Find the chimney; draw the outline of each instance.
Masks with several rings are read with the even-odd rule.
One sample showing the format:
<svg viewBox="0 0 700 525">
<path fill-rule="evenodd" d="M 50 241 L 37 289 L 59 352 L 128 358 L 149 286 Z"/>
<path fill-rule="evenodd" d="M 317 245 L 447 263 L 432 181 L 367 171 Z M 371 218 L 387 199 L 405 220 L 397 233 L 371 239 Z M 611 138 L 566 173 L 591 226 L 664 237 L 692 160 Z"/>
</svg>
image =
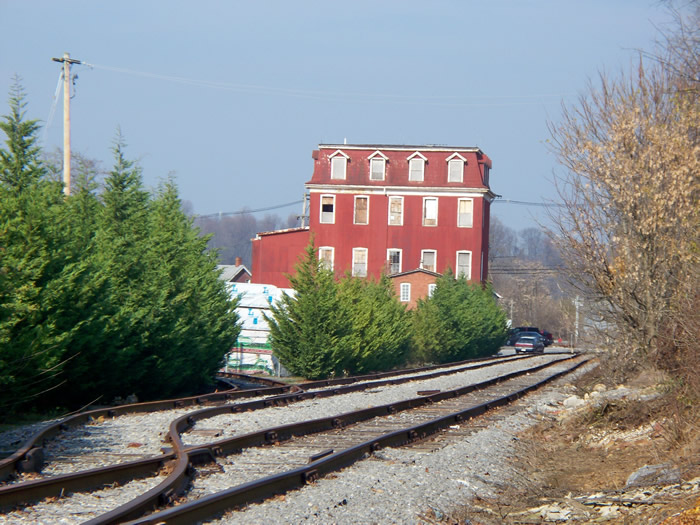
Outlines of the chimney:
<svg viewBox="0 0 700 525">
<path fill-rule="evenodd" d="M 239 257 L 235 257 L 235 266 L 241 266 L 242 264 L 242 259 Z"/>
</svg>

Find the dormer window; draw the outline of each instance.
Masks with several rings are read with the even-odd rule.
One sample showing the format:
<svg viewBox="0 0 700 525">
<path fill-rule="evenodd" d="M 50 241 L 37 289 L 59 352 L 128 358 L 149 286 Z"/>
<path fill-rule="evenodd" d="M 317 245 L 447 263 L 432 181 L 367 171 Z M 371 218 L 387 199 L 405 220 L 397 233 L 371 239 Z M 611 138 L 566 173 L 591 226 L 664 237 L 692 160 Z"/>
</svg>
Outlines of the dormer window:
<svg viewBox="0 0 700 525">
<path fill-rule="evenodd" d="M 379 151 L 375 151 L 369 158 L 370 164 L 370 180 L 381 181 L 385 179 L 386 165 L 387 157 Z"/>
<path fill-rule="evenodd" d="M 343 180 L 346 179 L 346 175 L 347 163 L 349 157 L 341 151 L 338 150 L 332 154 L 330 158 L 331 164 L 331 179 L 339 179 Z"/>
<path fill-rule="evenodd" d="M 418 152 L 416 152 L 407 158 L 409 164 L 409 168 L 408 181 L 417 181 L 422 182 L 424 179 L 424 174 L 425 164 L 427 160 L 423 155 Z"/>
<path fill-rule="evenodd" d="M 454 182 L 463 183 L 464 167 L 466 163 L 466 159 L 460 155 L 456 153 L 447 158 L 448 166 L 448 182 Z"/>
</svg>

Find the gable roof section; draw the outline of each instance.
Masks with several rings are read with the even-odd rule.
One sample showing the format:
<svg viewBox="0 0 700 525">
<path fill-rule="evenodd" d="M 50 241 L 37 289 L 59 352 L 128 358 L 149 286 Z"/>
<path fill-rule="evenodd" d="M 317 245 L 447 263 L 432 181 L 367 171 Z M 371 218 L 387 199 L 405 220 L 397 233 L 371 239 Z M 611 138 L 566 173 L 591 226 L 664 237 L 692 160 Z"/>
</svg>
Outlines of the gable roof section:
<svg viewBox="0 0 700 525">
<path fill-rule="evenodd" d="M 248 276 L 252 275 L 250 271 L 243 265 L 217 265 L 217 270 L 221 271 L 219 278 L 220 279 L 226 282 L 233 282 L 241 273 L 245 272 Z"/>
<path fill-rule="evenodd" d="M 459 153 L 455 152 L 446 159 L 447 162 L 456 158 L 462 160 L 465 164 L 467 163 L 467 159 L 466 159 L 461 155 Z"/>
<path fill-rule="evenodd" d="M 388 275 L 389 278 L 392 279 L 408 275 L 410 274 L 421 273 L 435 277 L 440 277 L 442 274 L 421 268 L 411 270 L 394 274 Z"/>
<path fill-rule="evenodd" d="M 368 156 L 368 159 L 372 159 L 376 157 L 379 157 L 386 161 L 387 159 L 388 161 L 388 157 L 378 150 L 377 150 L 372 153 L 372 154 Z"/>
<path fill-rule="evenodd" d="M 418 151 L 416 151 L 408 157 L 407 158 L 409 161 L 415 157 L 420 157 L 423 161 L 427 161 L 427 158 Z"/>
</svg>

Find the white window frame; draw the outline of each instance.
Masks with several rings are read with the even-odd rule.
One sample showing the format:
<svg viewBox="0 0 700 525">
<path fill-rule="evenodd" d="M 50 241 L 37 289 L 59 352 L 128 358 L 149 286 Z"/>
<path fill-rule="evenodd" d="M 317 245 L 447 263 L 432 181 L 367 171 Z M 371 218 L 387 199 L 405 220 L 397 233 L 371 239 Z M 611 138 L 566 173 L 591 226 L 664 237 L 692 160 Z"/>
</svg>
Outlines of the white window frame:
<svg viewBox="0 0 700 525">
<path fill-rule="evenodd" d="M 404 200 L 403 196 L 389 196 L 388 201 L 388 226 L 403 226 L 404 208 Z M 400 202 L 400 214 L 398 222 L 392 222 L 392 214 L 391 207 L 392 201 L 396 201 Z"/>
<path fill-rule="evenodd" d="M 461 250 L 456 252 L 455 269 L 455 276 L 460 277 L 463 273 L 468 281 L 472 280 L 471 278 L 473 263 L 472 251 Z M 468 255 L 469 259 L 469 271 L 465 273 L 466 272 L 460 272 L 460 268 L 459 261 L 460 255 Z"/>
<path fill-rule="evenodd" d="M 319 214 L 319 220 L 321 224 L 335 224 L 335 215 L 336 207 L 335 209 L 336 201 L 336 196 L 329 194 L 321 194 L 319 202 L 320 203 L 319 208 L 320 209 Z M 323 205 L 324 198 L 331 198 L 333 207 L 332 215 L 331 220 L 324 220 L 324 216 Z"/>
<path fill-rule="evenodd" d="M 322 263 L 324 267 L 330 270 L 334 270 L 334 247 L 328 246 L 321 246 L 318 250 L 319 259 Z M 329 252 L 330 256 L 328 259 L 324 258 L 324 254 Z"/>
<path fill-rule="evenodd" d="M 330 164 L 330 178 L 338 180 L 345 180 L 347 176 L 347 165 L 349 157 L 344 153 L 340 150 L 336 150 L 333 154 L 329 156 Z M 341 165 L 342 167 L 342 173 L 338 172 Z M 345 161 L 341 163 L 340 160 Z"/>
<path fill-rule="evenodd" d="M 429 271 L 437 272 L 437 250 L 427 249 L 429 250 L 421 250 L 421 256 L 420 267 Z M 426 268 L 425 262 L 425 254 L 433 254 L 433 269 Z"/>
<path fill-rule="evenodd" d="M 427 226 L 433 227 L 438 225 L 438 197 L 424 197 L 423 202 L 422 225 Z M 435 201 L 434 211 L 435 216 L 430 218 L 427 216 L 428 212 L 428 201 Z M 429 224 L 426 222 L 434 220 L 434 224 Z"/>
<path fill-rule="evenodd" d="M 408 181 L 417 182 L 423 182 L 425 175 L 425 165 L 428 159 L 420 153 L 416 151 L 411 155 L 407 158 L 408 164 Z M 416 165 L 420 166 L 420 178 L 412 178 L 412 165 Z"/>
<path fill-rule="evenodd" d="M 430 283 L 429 285 L 428 283 L 428 298 L 432 297 L 434 293 L 437 286 L 438 285 L 434 283 Z"/>
<path fill-rule="evenodd" d="M 464 179 L 464 166 L 466 163 L 466 159 L 457 153 L 455 153 L 447 158 L 447 182 L 463 183 Z M 459 166 L 458 172 L 459 178 L 452 178 L 453 173 L 452 166 Z"/>
<path fill-rule="evenodd" d="M 402 249 L 392 248 L 387 249 L 387 258 L 388 266 L 387 270 L 390 275 L 398 273 L 401 273 L 402 269 Z M 391 255 L 392 252 L 398 252 L 398 270 L 394 272 L 391 268 L 392 264 Z"/>
<path fill-rule="evenodd" d="M 357 195 L 354 197 L 353 220 L 353 224 L 360 225 L 369 225 L 369 213 L 370 199 L 368 195 Z M 366 210 L 366 222 L 358 222 L 357 215 L 357 202 L 361 199 L 365 199 L 367 203 Z"/>
<path fill-rule="evenodd" d="M 352 276 L 361 277 L 366 277 L 368 273 L 368 248 L 358 247 L 353 249 L 352 266 Z M 364 269 L 361 273 L 357 271 L 356 255 L 362 254 L 360 253 L 364 253 Z"/>
<path fill-rule="evenodd" d="M 411 283 L 400 283 L 399 287 L 400 291 L 399 298 L 401 303 L 402 302 L 410 302 L 411 294 Z"/>
<path fill-rule="evenodd" d="M 468 198 L 458 198 L 457 215 L 457 227 L 464 228 L 473 228 L 474 203 L 474 199 Z M 461 215 L 460 210 L 462 201 L 463 202 L 471 202 L 471 210 L 469 215 L 469 219 L 468 223 L 463 224 L 460 222 L 462 213 Z"/>
<path fill-rule="evenodd" d="M 386 166 L 388 158 L 378 150 L 368 157 L 369 161 L 369 180 L 374 181 L 381 181 L 385 180 L 386 176 Z M 381 178 L 373 178 L 373 165 L 376 163 L 381 165 Z"/>
</svg>

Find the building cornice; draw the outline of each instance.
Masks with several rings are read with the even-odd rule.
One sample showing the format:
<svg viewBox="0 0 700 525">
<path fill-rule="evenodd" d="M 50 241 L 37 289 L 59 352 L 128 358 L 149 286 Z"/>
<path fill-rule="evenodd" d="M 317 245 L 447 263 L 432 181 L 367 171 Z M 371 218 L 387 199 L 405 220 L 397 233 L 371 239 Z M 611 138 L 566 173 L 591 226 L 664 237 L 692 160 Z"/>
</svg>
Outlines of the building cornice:
<svg viewBox="0 0 700 525">
<path fill-rule="evenodd" d="M 419 187 L 401 186 L 346 185 L 307 183 L 305 186 L 307 190 L 312 193 L 358 194 L 377 195 L 436 195 L 470 197 L 481 197 L 486 198 L 491 202 L 497 196 L 489 188 L 482 188 L 429 187 L 423 186 Z"/>
<path fill-rule="evenodd" d="M 320 144 L 318 149 L 351 150 L 408 151 L 412 152 L 419 151 L 455 152 L 482 152 L 480 148 L 476 147 L 456 147 L 437 145 L 392 145 L 370 144 Z"/>
</svg>

